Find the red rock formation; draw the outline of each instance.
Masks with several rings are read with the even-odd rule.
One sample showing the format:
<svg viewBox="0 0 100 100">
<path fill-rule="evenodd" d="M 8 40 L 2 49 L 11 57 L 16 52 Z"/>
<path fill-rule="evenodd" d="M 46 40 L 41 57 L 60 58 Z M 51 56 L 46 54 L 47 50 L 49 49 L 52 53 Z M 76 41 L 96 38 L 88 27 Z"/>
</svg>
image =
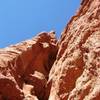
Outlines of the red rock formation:
<svg viewBox="0 0 100 100">
<path fill-rule="evenodd" d="M 76 15 L 72 17 L 71 21 L 68 24 L 63 32 L 60 40 L 57 45 L 57 40 L 55 39 L 54 32 L 47 33 L 43 33 L 31 40 L 28 40 L 14 46 L 12 46 L 2 49 L 0 49 L 0 100 L 100 100 L 100 0 L 83 0 L 80 8 Z M 48 77 L 48 73 L 49 75 L 49 80 Z M 59 51 L 58 49 L 59 46 Z M 56 56 L 57 53 L 57 58 Z"/>
<path fill-rule="evenodd" d="M 57 56 L 57 58 L 50 72 L 49 77 L 48 84 L 48 88 L 46 88 L 51 90 L 47 92 L 50 93 L 49 98 L 48 100 L 100 100 L 100 0 L 84 0 L 82 1 L 80 9 L 76 15 L 77 16 L 72 17 L 71 21 L 69 23 L 62 34 L 61 41 L 60 39 L 59 46 L 59 50 Z"/>
<path fill-rule="evenodd" d="M 40 35 L 31 40 L 28 40 L 16 45 L 5 48 L 0 50 L 0 100 L 22 100 L 25 98 L 26 98 L 25 100 L 34 100 L 31 98 L 36 98 L 35 95 L 40 100 L 44 94 L 45 86 L 46 82 L 48 77 L 49 71 L 51 68 L 56 56 L 57 50 L 56 42 L 57 42 L 55 38 L 54 32 L 47 33 L 43 32 L 45 33 L 38 34 Z M 26 94 L 27 93 L 29 94 Z M 29 98 L 31 99 L 28 99 Z"/>
</svg>

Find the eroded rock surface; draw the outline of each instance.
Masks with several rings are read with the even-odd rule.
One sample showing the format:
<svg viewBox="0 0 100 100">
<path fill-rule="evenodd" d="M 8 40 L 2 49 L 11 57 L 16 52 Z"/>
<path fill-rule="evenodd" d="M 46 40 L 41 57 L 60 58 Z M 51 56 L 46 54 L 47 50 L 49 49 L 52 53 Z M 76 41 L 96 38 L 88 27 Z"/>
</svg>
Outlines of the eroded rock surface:
<svg viewBox="0 0 100 100">
<path fill-rule="evenodd" d="M 57 53 L 57 49 L 58 49 L 56 44 L 55 33 L 53 32 L 48 33 L 42 32 L 44 33 L 41 33 L 36 37 L 31 40 L 28 40 L 13 46 L 8 47 L 3 49 L 0 49 L 0 100 L 39 100 L 37 99 L 42 100 L 42 98 L 44 95 L 45 86 L 47 81 L 49 72 L 55 59 Z"/>
<path fill-rule="evenodd" d="M 48 93 L 47 97 L 49 96 L 48 100 L 100 100 L 100 0 L 83 0 L 83 3 L 82 1 L 81 6 L 77 14 L 71 20 L 67 26 L 62 34 L 61 41 L 60 39 L 59 46 L 59 50 L 57 56 L 57 58 L 50 72 L 49 77 L 47 89 Z M 50 90 L 50 91 L 48 90 L 49 88 Z"/>
<path fill-rule="evenodd" d="M 12 46 L 2 49 L 0 49 L 0 100 L 100 100 L 100 0 L 83 0 L 80 8 L 76 15 L 72 17 L 72 18 L 62 33 L 61 39 L 57 42 L 54 32 L 50 32 L 48 33 L 44 32 L 40 34 L 36 37 L 30 40 L 25 41 L 16 45 Z"/>
</svg>

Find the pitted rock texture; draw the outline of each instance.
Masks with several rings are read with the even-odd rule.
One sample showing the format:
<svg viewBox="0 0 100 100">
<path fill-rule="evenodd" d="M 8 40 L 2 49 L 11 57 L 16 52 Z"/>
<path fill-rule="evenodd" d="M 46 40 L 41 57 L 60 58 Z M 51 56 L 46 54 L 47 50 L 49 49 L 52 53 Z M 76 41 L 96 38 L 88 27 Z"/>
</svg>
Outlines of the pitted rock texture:
<svg viewBox="0 0 100 100">
<path fill-rule="evenodd" d="M 84 44 L 83 47 L 83 51 L 80 52 L 79 48 L 77 52 L 76 53 L 76 49 L 73 53 L 73 55 L 67 57 L 65 61 L 61 61 L 65 59 L 60 59 L 58 64 L 58 61 L 56 62 L 51 70 L 49 77 L 49 81 L 51 85 L 52 83 L 51 87 L 49 100 L 66 100 L 67 97 L 67 100 L 99 100 L 100 98 L 100 34 L 96 33 L 95 35 L 91 35 L 88 39 Z M 94 39 L 95 37 L 95 41 Z"/>
<path fill-rule="evenodd" d="M 53 32 L 48 33 L 42 32 L 44 33 L 41 33 L 36 37 L 31 40 L 28 40 L 13 46 L 8 47 L 3 49 L 0 49 L 0 100 L 39 100 L 37 99 L 42 100 L 42 98 L 44 95 L 45 86 L 48 78 L 49 71 L 51 68 L 56 56 L 57 50 L 58 49 L 56 44 L 55 33 Z"/>
<path fill-rule="evenodd" d="M 25 41 L 16 45 L 12 46 L 2 49 L 0 49 L 0 100 L 100 100 L 100 0 L 83 0 L 81 4 L 80 8 L 76 15 L 72 17 L 72 18 L 62 33 L 61 38 L 57 43 L 54 32 L 50 32 L 48 33 L 44 32 L 40 34 L 36 37 L 30 40 Z"/>
<path fill-rule="evenodd" d="M 62 34 L 59 44 L 59 48 L 56 61 L 55 62 L 50 72 L 49 77 L 47 88 L 48 95 L 47 93 L 48 100 L 100 100 L 100 0 L 83 0 L 81 4 L 81 7 L 75 17 L 74 15 Z"/>
</svg>

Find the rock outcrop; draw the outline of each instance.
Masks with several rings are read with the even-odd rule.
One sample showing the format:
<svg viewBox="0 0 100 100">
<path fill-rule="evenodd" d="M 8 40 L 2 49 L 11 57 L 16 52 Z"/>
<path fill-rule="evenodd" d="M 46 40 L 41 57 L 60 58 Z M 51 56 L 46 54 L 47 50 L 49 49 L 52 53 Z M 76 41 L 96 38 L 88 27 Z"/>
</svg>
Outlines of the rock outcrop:
<svg viewBox="0 0 100 100">
<path fill-rule="evenodd" d="M 62 33 L 60 40 L 57 42 L 54 32 L 50 32 L 48 33 L 44 32 L 40 34 L 34 38 L 30 40 L 25 41 L 16 45 L 12 46 L 2 49 L 0 49 L 0 100 L 100 100 L 100 0 L 83 0 L 81 4 L 80 8 L 76 15 L 72 17 L 72 18 Z"/>
<path fill-rule="evenodd" d="M 100 0 L 83 0 L 82 4 L 81 2 L 81 6 L 76 16 L 73 16 L 71 20 L 68 24 L 64 31 L 62 34 L 59 44 L 59 49 L 56 60 L 51 70 L 49 75 L 48 86 L 47 90 L 49 94 L 49 99 L 47 100 L 100 100 Z"/>
<path fill-rule="evenodd" d="M 31 40 L 28 40 L 13 46 L 8 47 L 0 50 L 0 100 L 39 100 L 37 99 L 42 100 L 42 96 L 44 96 L 44 92 L 46 83 L 48 78 L 49 71 L 51 68 L 56 56 L 57 52 L 58 49 L 56 44 L 55 33 L 53 32 L 47 33 L 43 32 L 36 37 Z"/>
</svg>

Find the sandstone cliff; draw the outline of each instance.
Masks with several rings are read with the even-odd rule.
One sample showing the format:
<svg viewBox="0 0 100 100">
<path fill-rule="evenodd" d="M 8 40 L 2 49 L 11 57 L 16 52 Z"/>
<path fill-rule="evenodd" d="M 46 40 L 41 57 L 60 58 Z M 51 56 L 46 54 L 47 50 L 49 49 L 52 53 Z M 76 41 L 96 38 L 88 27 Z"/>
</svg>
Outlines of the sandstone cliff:
<svg viewBox="0 0 100 100">
<path fill-rule="evenodd" d="M 56 54 L 58 49 L 56 45 L 55 33 L 54 32 L 46 33 L 45 32 L 40 34 L 39 35 L 31 40 L 28 40 L 13 46 L 8 47 L 0 50 L 0 100 L 24 100 L 22 99 L 29 100 L 43 100 L 40 98 L 43 98 L 46 84 L 48 78 L 49 70 L 51 69 L 52 65 L 55 60 Z"/>
<path fill-rule="evenodd" d="M 59 43 L 59 49 L 56 60 L 51 70 L 49 75 L 48 86 L 50 89 L 49 94 L 50 92 L 49 99 L 50 100 L 100 100 L 100 0 L 83 0 L 83 3 L 82 1 L 81 6 L 78 12 L 71 20 L 68 24 L 64 31 L 63 33 L 62 31 L 62 36 Z"/>
<path fill-rule="evenodd" d="M 100 100 L 100 0 L 83 0 L 81 4 L 80 8 L 76 15 L 72 17 L 72 18 L 62 33 L 60 40 L 57 42 L 54 32 L 50 32 L 48 33 L 44 32 L 40 34 L 34 38 L 30 40 L 27 40 L 23 42 L 16 45 L 12 46 L 2 49 L 0 49 L 0 100 Z"/>
</svg>

